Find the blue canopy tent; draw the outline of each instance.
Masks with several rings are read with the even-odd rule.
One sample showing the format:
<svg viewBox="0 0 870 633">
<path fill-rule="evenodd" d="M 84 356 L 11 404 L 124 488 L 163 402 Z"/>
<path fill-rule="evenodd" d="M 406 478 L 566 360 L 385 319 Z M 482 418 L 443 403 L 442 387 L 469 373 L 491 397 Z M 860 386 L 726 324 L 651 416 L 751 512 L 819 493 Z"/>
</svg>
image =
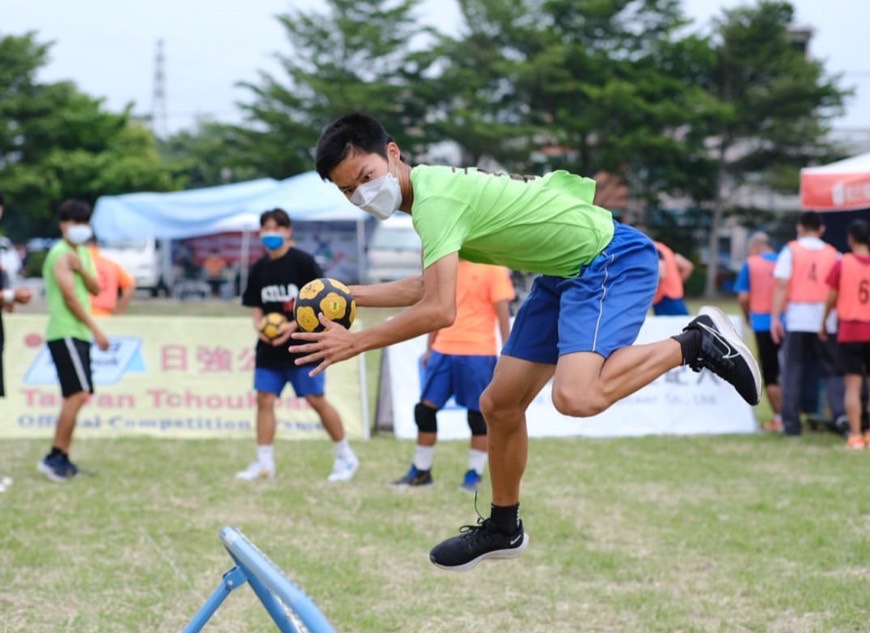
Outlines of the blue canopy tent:
<svg viewBox="0 0 870 633">
<path fill-rule="evenodd" d="M 145 238 L 161 240 L 190 238 L 226 232 L 241 232 L 243 236 L 243 279 L 246 275 L 250 233 L 259 229 L 259 216 L 264 211 L 277 206 L 285 209 L 293 220 L 297 236 L 306 223 L 340 222 L 355 227 L 357 276 L 363 278 L 365 259 L 365 235 L 367 214 L 352 205 L 333 185 L 323 182 L 315 172 L 308 172 L 285 180 L 263 179 L 202 189 L 167 193 L 137 193 L 114 196 L 102 196 L 97 200 L 91 223 L 100 240 L 109 242 Z"/>
</svg>

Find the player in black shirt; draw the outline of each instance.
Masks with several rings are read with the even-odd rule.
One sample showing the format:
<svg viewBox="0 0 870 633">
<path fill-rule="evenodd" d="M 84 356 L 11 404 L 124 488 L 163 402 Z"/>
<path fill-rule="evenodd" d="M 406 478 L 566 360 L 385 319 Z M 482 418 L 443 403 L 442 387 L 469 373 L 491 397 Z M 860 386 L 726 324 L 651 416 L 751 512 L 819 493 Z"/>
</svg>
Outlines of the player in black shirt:
<svg viewBox="0 0 870 633">
<path fill-rule="evenodd" d="M 254 380 L 254 387 L 257 393 L 257 459 L 246 469 L 235 474 L 237 479 L 250 480 L 275 477 L 273 446 L 276 428 L 274 408 L 275 400 L 289 381 L 298 397 L 303 397 L 318 414 L 323 425 L 334 443 L 335 460 L 329 481 L 350 481 L 358 467 L 358 461 L 347 441 L 339 414 L 324 396 L 325 375 L 309 376 L 310 367 L 294 365 L 298 356 L 289 350 L 301 341 L 290 340 L 291 329 L 287 328 L 276 338 L 271 341 L 260 332 L 260 323 L 263 316 L 273 312 L 283 313 L 289 321 L 293 319 L 294 303 L 300 288 L 310 281 L 323 276 L 323 272 L 312 256 L 291 246 L 292 227 L 289 215 L 283 209 L 278 208 L 262 213 L 260 220 L 260 238 L 268 254 L 253 264 L 242 300 L 242 304 L 252 308 L 253 325 L 258 334 Z"/>
</svg>

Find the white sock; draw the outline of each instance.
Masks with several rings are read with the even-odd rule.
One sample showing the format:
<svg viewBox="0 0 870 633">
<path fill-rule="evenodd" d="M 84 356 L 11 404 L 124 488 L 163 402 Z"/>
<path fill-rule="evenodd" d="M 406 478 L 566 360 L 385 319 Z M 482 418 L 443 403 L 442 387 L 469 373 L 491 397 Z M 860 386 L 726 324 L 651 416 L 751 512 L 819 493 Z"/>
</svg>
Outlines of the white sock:
<svg viewBox="0 0 870 633">
<path fill-rule="evenodd" d="M 346 437 L 341 440 L 334 443 L 334 449 L 335 455 L 337 459 L 349 459 L 355 456 L 352 450 Z"/>
<path fill-rule="evenodd" d="M 425 446 L 417 445 L 415 451 L 414 466 L 421 471 L 427 471 L 431 469 L 434 457 L 435 446 Z"/>
<path fill-rule="evenodd" d="M 257 457 L 260 464 L 269 467 L 274 467 L 274 454 L 273 445 L 258 445 L 257 450 Z"/>
<path fill-rule="evenodd" d="M 486 465 L 488 453 L 485 451 L 470 449 L 469 452 L 469 460 L 468 458 L 469 469 L 473 470 L 479 474 L 482 475 Z"/>
</svg>

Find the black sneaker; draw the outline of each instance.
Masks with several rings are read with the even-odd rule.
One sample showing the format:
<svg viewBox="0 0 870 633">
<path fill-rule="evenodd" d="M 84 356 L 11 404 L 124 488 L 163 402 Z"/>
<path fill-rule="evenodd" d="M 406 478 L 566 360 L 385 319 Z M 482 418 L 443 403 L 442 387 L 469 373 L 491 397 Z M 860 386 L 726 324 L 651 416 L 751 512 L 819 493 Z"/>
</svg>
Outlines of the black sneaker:
<svg viewBox="0 0 870 633">
<path fill-rule="evenodd" d="M 63 454 L 56 453 L 48 455 L 37 464 L 37 470 L 49 479 L 56 482 L 65 482 L 72 478 L 78 471 Z"/>
<path fill-rule="evenodd" d="M 529 538 L 524 532 L 521 520 L 517 531 L 512 535 L 506 535 L 500 532 L 491 518 L 479 518 L 477 526 L 468 525 L 461 527 L 459 535 L 448 539 L 433 548 L 430 553 L 430 561 L 439 568 L 451 571 L 467 571 L 473 569 L 482 561 L 488 559 L 509 559 L 519 557 L 528 545 Z"/>
<path fill-rule="evenodd" d="M 434 484 L 434 480 L 431 474 L 431 470 L 419 470 L 412 464 L 408 472 L 401 478 L 392 482 L 395 486 L 425 486 Z"/>
<path fill-rule="evenodd" d="M 705 306 L 700 309 L 700 314 L 687 325 L 684 331 L 694 329 L 702 334 L 697 359 L 688 359 L 688 364 L 696 373 L 706 368 L 733 385 L 746 402 L 753 406 L 759 403 L 761 395 L 761 378 L 758 364 L 750 351 L 740 338 L 727 315 L 719 309 L 711 306 Z"/>
</svg>

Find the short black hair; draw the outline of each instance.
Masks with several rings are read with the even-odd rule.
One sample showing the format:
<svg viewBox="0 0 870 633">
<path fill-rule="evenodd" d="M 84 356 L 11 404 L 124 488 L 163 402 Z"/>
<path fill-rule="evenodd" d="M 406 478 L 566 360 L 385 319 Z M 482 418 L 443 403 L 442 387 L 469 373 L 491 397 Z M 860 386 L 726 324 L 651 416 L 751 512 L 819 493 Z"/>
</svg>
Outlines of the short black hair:
<svg viewBox="0 0 870 633">
<path fill-rule="evenodd" d="M 801 213 L 798 220 L 798 224 L 807 230 L 816 231 L 820 230 L 823 224 L 819 213 L 815 211 L 806 211 Z"/>
<path fill-rule="evenodd" d="M 68 199 L 60 204 L 58 213 L 60 222 L 71 221 L 79 223 L 89 223 L 91 215 L 91 205 L 85 201 L 78 199 Z"/>
<path fill-rule="evenodd" d="M 292 222 L 288 213 L 284 210 L 280 208 L 275 208 L 264 212 L 260 215 L 260 226 L 263 227 L 267 221 L 272 220 L 279 226 L 287 228 L 292 228 Z"/>
<path fill-rule="evenodd" d="M 870 224 L 868 221 L 861 219 L 856 219 L 849 224 L 848 231 L 848 235 L 854 243 L 870 247 Z"/>
<path fill-rule="evenodd" d="M 315 163 L 317 172 L 323 180 L 330 180 L 329 176 L 332 170 L 353 151 L 357 150 L 370 154 L 377 154 L 387 159 L 386 147 L 393 139 L 378 120 L 371 116 L 359 112 L 346 115 L 335 120 L 324 129 L 318 140 L 315 152 Z"/>
</svg>

